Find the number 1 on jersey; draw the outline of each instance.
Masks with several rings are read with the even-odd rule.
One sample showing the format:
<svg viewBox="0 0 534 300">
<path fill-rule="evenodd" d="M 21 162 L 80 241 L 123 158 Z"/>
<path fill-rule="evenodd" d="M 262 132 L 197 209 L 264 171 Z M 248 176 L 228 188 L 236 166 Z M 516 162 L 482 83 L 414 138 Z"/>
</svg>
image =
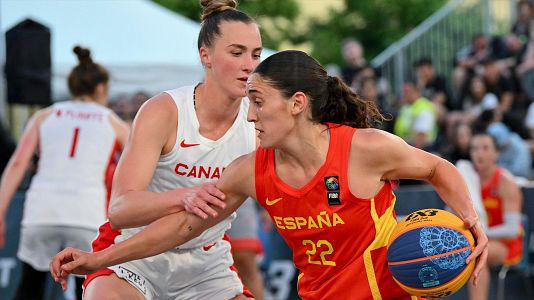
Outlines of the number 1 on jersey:
<svg viewBox="0 0 534 300">
<path fill-rule="evenodd" d="M 70 156 L 71 158 L 75 156 L 77 144 L 79 133 L 80 128 L 79 127 L 75 127 L 74 129 L 73 138 L 71 146 Z"/>
</svg>

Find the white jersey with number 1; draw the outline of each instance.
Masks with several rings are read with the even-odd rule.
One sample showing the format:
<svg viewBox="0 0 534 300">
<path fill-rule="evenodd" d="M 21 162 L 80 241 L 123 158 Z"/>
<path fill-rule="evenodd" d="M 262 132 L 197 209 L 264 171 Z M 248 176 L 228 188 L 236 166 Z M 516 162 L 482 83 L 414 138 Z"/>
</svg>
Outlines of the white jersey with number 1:
<svg viewBox="0 0 534 300">
<path fill-rule="evenodd" d="M 117 145 L 116 134 L 109 120 L 110 109 L 95 103 L 76 101 L 67 101 L 54 104 L 51 113 L 41 124 L 39 128 L 39 160 L 37 173 L 33 178 L 26 196 L 22 226 L 42 225 L 63 226 L 69 226 L 92 229 L 98 229 L 99 225 L 106 220 L 106 196 L 105 175 Z"/>
</svg>

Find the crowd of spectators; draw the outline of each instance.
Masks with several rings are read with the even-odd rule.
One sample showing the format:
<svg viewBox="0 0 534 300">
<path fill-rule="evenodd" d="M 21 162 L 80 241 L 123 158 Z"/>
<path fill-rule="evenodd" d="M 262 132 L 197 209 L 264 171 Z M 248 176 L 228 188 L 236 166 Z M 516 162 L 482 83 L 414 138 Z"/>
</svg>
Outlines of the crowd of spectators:
<svg viewBox="0 0 534 300">
<path fill-rule="evenodd" d="M 418 58 L 413 65 L 409 79 L 404 83 L 400 99 L 394 99 L 386 79 L 364 59 L 364 48 L 357 40 L 349 38 L 344 41 L 341 49 L 346 65 L 341 68 L 340 75 L 359 95 L 366 99 L 377 102 L 383 112 L 391 116 L 391 120 L 381 126 L 386 130 L 398 135 L 414 146 L 438 154 L 454 163 L 469 156 L 469 137 L 474 132 L 489 132 L 496 140 L 500 150 L 499 164 L 516 176 L 534 179 L 532 160 L 534 147 L 534 0 L 519 0 L 517 4 L 517 15 L 509 32 L 496 36 L 490 36 L 480 33 L 474 35 L 469 45 L 457 50 L 455 56 L 450 58 L 453 69 L 452 76 L 448 78 L 437 72 L 433 65 L 431 54 Z"/>
</svg>

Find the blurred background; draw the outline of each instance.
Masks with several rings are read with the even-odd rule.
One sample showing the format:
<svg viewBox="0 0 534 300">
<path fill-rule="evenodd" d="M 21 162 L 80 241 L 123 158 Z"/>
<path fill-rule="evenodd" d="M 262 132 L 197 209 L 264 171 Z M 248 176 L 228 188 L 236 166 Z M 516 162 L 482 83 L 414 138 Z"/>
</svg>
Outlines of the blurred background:
<svg viewBox="0 0 534 300">
<path fill-rule="evenodd" d="M 507 129 L 499 135 L 505 140 L 499 163 L 514 174 L 523 192 L 523 215 L 534 224 L 534 191 L 531 155 L 534 151 L 534 57 L 534 0 L 239 0 L 238 7 L 257 20 L 261 27 L 264 50 L 262 59 L 278 50 L 295 49 L 306 51 L 325 65 L 331 75 L 341 77 L 363 98 L 376 102 L 391 120 L 377 126 L 405 138 L 411 144 L 441 156 L 454 163 L 461 159 L 469 159 L 469 132 L 462 131 L 461 126 L 482 127 L 501 122 Z M 69 99 L 66 76 L 77 61 L 71 49 L 78 44 L 91 49 L 93 57 L 111 72 L 109 106 L 124 120 L 131 122 L 142 103 L 161 91 L 201 81 L 203 75 L 196 44 L 199 29 L 200 7 L 199 0 L 0 0 L 0 62 L 3 70 L 0 74 L 0 168 L 4 168 L 32 112 L 56 102 Z M 261 229 L 265 251 L 261 264 L 266 287 L 266 299 L 296 299 L 296 272 L 291 261 L 291 254 L 274 229 Z M 520 264 L 504 269 L 500 266 L 492 270 L 492 300 L 501 289 L 507 299 L 534 299 L 531 261 L 534 257 L 534 225 L 525 231 L 525 254 Z M 30 172 L 11 205 L 7 219 L 8 237 L 7 246 L 0 250 L 0 299 L 10 299 L 20 273 L 16 253 L 25 190 L 31 177 Z M 437 196 L 425 183 L 405 181 L 398 188 L 397 210 L 400 217 L 420 208 L 444 206 Z M 432 103 L 434 118 L 421 143 L 410 129 L 402 128 L 405 114 L 415 100 L 423 97 Z M 50 282 L 49 299 L 72 299 L 72 294 L 64 294 Z M 451 299 L 467 299 L 467 293 L 463 289 Z M 517 153 L 507 143 L 517 145 Z"/>
</svg>

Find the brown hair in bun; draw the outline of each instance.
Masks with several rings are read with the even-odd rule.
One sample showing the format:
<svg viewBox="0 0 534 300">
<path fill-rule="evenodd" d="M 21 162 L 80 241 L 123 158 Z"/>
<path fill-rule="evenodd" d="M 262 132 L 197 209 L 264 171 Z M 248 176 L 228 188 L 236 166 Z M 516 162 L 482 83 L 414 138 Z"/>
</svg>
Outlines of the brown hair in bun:
<svg viewBox="0 0 534 300">
<path fill-rule="evenodd" d="M 237 5 L 237 0 L 200 0 L 200 3 L 203 8 L 201 19 L 202 21 L 198 39 L 198 50 L 203 46 L 210 48 L 213 45 L 215 40 L 220 35 L 219 24 L 224 21 L 231 22 L 242 22 L 246 24 L 255 23 L 253 19 L 245 13 L 236 9 Z"/>
</svg>

